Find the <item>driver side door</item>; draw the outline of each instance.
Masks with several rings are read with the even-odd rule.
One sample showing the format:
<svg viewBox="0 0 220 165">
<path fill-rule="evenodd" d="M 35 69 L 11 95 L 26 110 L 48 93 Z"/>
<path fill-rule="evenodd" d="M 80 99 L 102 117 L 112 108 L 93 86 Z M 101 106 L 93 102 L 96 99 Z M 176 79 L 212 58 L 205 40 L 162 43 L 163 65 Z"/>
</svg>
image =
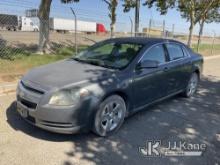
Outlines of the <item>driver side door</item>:
<svg viewBox="0 0 220 165">
<path fill-rule="evenodd" d="M 168 83 L 167 70 L 167 66 L 166 62 L 168 61 L 168 58 L 166 54 L 164 45 L 163 44 L 159 44 L 152 47 L 147 50 L 139 61 L 137 65 L 147 60 L 152 61 L 156 61 L 158 64 L 158 66 L 154 68 L 136 68 L 135 70 L 133 82 L 134 99 L 135 105 L 135 109 L 141 107 L 167 95 L 167 89 L 169 82 Z"/>
</svg>

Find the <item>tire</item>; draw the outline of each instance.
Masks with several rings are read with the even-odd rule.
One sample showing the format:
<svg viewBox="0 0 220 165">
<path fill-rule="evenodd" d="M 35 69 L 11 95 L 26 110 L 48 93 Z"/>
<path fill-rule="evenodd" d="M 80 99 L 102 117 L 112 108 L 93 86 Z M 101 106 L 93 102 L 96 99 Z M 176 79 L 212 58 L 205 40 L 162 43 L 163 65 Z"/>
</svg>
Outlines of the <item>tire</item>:
<svg viewBox="0 0 220 165">
<path fill-rule="evenodd" d="M 121 126 L 123 124 L 126 112 L 126 107 L 125 102 L 122 97 L 121 97 L 117 95 L 112 95 L 107 98 L 100 104 L 99 108 L 96 113 L 94 118 L 93 127 L 93 132 L 98 135 L 104 137 L 108 136 L 116 132 Z"/>
<path fill-rule="evenodd" d="M 189 98 L 191 97 L 196 93 L 198 85 L 199 79 L 199 78 L 198 74 L 194 72 L 194 74 L 193 72 L 187 85 L 187 86 L 186 90 L 183 92 L 183 96 Z"/>
</svg>

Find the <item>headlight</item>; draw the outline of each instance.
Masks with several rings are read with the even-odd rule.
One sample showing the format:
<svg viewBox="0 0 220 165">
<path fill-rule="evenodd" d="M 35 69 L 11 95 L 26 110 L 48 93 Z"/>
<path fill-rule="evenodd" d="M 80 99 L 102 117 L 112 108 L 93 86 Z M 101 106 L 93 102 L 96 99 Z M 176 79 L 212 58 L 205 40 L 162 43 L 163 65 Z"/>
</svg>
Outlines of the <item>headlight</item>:
<svg viewBox="0 0 220 165">
<path fill-rule="evenodd" d="M 67 106 L 74 105 L 79 102 L 81 97 L 83 97 L 87 96 L 89 92 L 85 89 L 72 89 L 68 90 L 62 90 L 55 93 L 54 93 L 50 99 L 49 104 L 52 105 L 63 106 Z"/>
</svg>

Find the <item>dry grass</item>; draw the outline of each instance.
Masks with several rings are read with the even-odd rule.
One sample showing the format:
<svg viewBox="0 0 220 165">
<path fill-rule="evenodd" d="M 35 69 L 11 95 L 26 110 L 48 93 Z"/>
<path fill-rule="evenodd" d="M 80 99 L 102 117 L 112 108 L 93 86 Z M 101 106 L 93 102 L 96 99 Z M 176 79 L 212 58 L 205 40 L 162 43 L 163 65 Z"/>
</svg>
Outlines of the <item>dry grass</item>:
<svg viewBox="0 0 220 165">
<path fill-rule="evenodd" d="M 210 44 L 201 44 L 199 49 L 199 53 L 203 55 L 204 56 L 219 55 L 220 55 L 220 44 L 214 44 L 213 47 L 213 53 L 212 50 L 212 45 Z M 193 50 L 196 51 L 197 51 L 197 45 L 193 45 Z"/>
</svg>

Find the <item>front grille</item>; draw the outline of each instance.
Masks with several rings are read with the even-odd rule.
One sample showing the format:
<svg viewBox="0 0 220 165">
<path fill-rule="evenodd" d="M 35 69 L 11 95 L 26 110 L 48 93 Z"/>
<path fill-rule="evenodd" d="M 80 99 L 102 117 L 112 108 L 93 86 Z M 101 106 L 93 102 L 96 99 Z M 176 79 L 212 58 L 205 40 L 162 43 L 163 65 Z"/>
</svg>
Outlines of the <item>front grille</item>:
<svg viewBox="0 0 220 165">
<path fill-rule="evenodd" d="M 37 89 L 35 89 L 29 86 L 25 85 L 23 81 L 21 81 L 21 84 L 23 87 L 24 88 L 27 90 L 31 91 L 35 93 L 43 95 L 44 93 L 44 92 Z"/>
<path fill-rule="evenodd" d="M 19 96 L 17 97 L 18 101 L 19 101 L 24 105 L 29 108 L 34 109 L 36 109 L 37 105 L 37 104 L 22 98 Z"/>
</svg>

